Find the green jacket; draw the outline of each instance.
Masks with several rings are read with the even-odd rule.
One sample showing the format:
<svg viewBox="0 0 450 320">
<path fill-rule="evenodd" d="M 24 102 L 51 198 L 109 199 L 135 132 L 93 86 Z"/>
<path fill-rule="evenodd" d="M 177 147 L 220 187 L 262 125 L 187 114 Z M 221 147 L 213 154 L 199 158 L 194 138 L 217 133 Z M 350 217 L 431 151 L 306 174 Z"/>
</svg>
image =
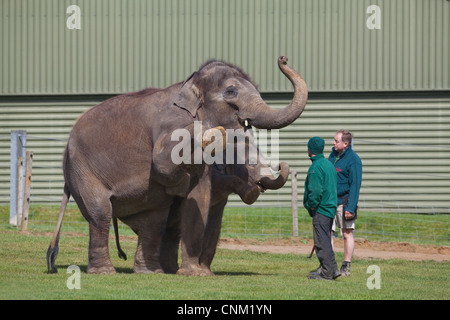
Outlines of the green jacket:
<svg viewBox="0 0 450 320">
<path fill-rule="evenodd" d="M 342 204 L 342 197 L 347 196 L 349 197 L 346 207 L 346 211 L 353 213 L 356 211 L 358 203 L 360 190 L 362 179 L 362 163 L 360 157 L 355 153 L 351 147 L 345 150 L 339 157 L 333 147 L 332 151 L 328 159 L 335 167 L 337 174 L 337 182 L 338 204 Z"/>
<path fill-rule="evenodd" d="M 305 182 L 305 188 L 303 200 L 304 207 L 308 210 L 309 214 L 313 216 L 315 212 L 322 214 L 331 218 L 335 218 L 337 203 L 337 175 L 336 170 L 332 163 L 325 158 L 323 154 L 320 154 L 310 158 L 313 164 L 309 168 Z"/>
</svg>

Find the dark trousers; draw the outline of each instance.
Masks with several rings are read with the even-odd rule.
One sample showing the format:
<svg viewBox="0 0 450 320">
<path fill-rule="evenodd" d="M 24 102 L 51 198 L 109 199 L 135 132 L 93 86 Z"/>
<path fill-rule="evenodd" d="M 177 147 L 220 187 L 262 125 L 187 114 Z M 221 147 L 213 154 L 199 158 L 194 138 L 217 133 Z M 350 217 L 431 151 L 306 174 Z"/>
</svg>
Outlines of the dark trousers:
<svg viewBox="0 0 450 320">
<path fill-rule="evenodd" d="M 322 276 L 328 278 L 332 278 L 334 270 L 338 268 L 335 259 L 335 255 L 331 243 L 331 231 L 333 219 L 319 213 L 315 213 L 313 217 L 313 231 L 315 251 L 320 263 L 320 265 L 322 268 Z"/>
</svg>

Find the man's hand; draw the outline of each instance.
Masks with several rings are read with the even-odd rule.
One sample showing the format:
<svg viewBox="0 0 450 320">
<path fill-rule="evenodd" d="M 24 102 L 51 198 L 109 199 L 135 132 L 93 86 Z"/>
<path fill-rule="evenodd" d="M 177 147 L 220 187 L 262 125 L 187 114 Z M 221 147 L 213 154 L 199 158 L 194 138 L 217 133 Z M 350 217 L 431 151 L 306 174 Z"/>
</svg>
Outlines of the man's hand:
<svg viewBox="0 0 450 320">
<path fill-rule="evenodd" d="M 347 211 L 345 211 L 345 219 L 350 220 L 355 216 L 351 213 L 352 212 Z"/>
</svg>

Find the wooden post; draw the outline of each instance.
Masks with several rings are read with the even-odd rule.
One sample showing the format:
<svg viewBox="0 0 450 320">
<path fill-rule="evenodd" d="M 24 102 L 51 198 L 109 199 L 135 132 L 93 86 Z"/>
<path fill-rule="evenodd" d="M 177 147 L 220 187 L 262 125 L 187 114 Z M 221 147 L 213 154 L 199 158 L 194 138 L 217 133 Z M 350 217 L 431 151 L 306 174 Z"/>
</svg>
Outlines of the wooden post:
<svg viewBox="0 0 450 320">
<path fill-rule="evenodd" d="M 29 211 L 30 204 L 31 188 L 32 166 L 33 155 L 33 151 L 27 151 L 26 154 L 26 166 L 25 187 L 24 200 L 23 209 L 22 220 L 21 231 L 25 231 L 27 230 Z"/>
<path fill-rule="evenodd" d="M 293 235 L 294 237 L 298 237 L 298 209 L 297 188 L 297 173 L 294 169 L 291 172 L 291 178 L 292 198 L 291 202 L 292 208 L 292 217 Z"/>
<path fill-rule="evenodd" d="M 23 157 L 19 157 L 18 159 L 17 168 L 18 168 L 17 175 L 18 175 L 17 180 L 18 180 L 17 185 L 17 208 L 16 223 L 17 227 L 20 227 L 22 220 L 23 210 L 24 188 L 24 180 L 23 182 L 24 174 L 24 164 Z"/>
</svg>

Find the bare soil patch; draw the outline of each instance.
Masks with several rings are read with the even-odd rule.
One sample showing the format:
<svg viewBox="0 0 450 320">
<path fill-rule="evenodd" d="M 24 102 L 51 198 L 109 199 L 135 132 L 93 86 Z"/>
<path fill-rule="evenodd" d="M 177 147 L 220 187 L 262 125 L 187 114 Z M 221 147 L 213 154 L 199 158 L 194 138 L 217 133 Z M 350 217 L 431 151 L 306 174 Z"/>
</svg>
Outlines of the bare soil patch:
<svg viewBox="0 0 450 320">
<path fill-rule="evenodd" d="M 427 245 L 423 245 L 404 242 L 371 242 L 362 238 L 356 238 L 354 256 L 363 259 L 401 259 L 415 261 L 425 261 L 429 260 L 438 261 L 450 261 L 450 246 Z M 234 250 L 246 250 L 250 251 L 287 254 L 289 253 L 303 255 L 309 255 L 313 246 L 313 239 L 288 238 L 282 239 L 268 239 L 262 240 L 230 238 L 222 238 L 219 243 L 218 248 Z M 41 235 L 48 236 L 50 240 L 54 233 L 50 232 L 26 231 L 20 234 L 33 235 Z M 335 251 L 339 252 L 343 252 L 343 238 L 334 238 Z M 63 236 L 85 236 L 85 234 L 78 232 L 63 232 Z M 120 240 L 137 240 L 137 236 L 120 236 Z M 9 233 L 13 231 L 0 231 L 2 233 Z M 114 240 L 114 236 L 111 235 L 109 239 Z"/>
<path fill-rule="evenodd" d="M 450 261 L 450 246 L 422 245 L 403 242 L 373 242 L 360 238 L 356 238 L 354 256 L 363 259 L 401 259 L 415 261 L 424 261 L 428 260 L 441 261 Z M 224 238 L 220 240 L 219 248 L 234 250 L 246 250 L 258 252 L 279 253 L 285 254 L 289 253 L 303 255 L 309 255 L 313 246 L 313 239 L 298 239 L 294 238 L 282 239 L 253 240 L 247 239 Z M 334 239 L 335 251 L 339 252 L 343 252 L 343 238 Z"/>
</svg>

